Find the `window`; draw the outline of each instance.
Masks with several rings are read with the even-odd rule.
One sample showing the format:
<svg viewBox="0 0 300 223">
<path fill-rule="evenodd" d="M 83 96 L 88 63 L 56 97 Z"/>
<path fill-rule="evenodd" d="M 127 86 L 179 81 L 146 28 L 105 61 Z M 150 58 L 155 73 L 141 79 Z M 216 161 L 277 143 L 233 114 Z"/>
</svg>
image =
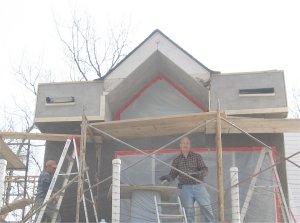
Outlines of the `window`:
<svg viewBox="0 0 300 223">
<path fill-rule="evenodd" d="M 72 96 L 68 97 L 46 97 L 46 105 L 71 105 L 75 104 L 75 98 Z"/>
<path fill-rule="evenodd" d="M 240 89 L 239 92 L 239 96 L 243 97 L 256 96 L 275 96 L 275 93 L 274 88 L 254 88 L 252 89 Z"/>
</svg>

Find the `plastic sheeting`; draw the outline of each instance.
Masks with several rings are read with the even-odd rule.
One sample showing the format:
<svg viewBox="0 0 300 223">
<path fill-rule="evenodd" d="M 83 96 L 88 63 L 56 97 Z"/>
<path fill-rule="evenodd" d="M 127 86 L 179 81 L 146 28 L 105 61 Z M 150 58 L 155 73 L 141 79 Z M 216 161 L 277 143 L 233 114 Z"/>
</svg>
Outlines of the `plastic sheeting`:
<svg viewBox="0 0 300 223">
<path fill-rule="evenodd" d="M 268 170 L 259 175 L 254 188 L 249 188 L 252 177 L 240 185 L 240 207 L 242 208 L 249 189 L 253 189 L 253 194 L 245 216 L 245 222 L 276 222 L 276 207 L 278 204 L 275 194 L 275 182 L 273 177 L 272 170 Z M 259 156 L 265 151 L 256 147 L 252 149 L 244 148 L 228 149 L 224 148 L 223 157 L 225 200 L 225 219 L 231 221 L 231 203 L 230 190 L 226 190 L 230 185 L 230 167 L 235 166 L 239 168 L 239 182 L 243 181 L 248 178 L 253 174 L 258 162 Z M 121 183 L 132 185 L 161 185 L 160 176 L 169 174 L 170 168 L 150 157 L 146 159 L 126 170 L 121 172 Z M 205 162 L 209 169 L 209 173 L 205 180 L 207 184 L 217 189 L 217 171 L 216 152 L 205 149 L 195 149 L 194 151 L 201 154 Z M 142 159 L 146 155 L 128 152 L 125 156 L 123 151 L 122 156 L 118 156 L 122 161 L 122 170 L 138 161 Z M 164 150 L 153 156 L 167 163 L 171 164 L 178 153 L 177 150 Z M 121 200 L 121 222 L 130 222 L 130 200 Z M 216 219 L 218 215 L 218 204 L 217 191 L 207 187 Z M 268 153 L 264 153 L 262 166 L 258 169 L 262 170 L 272 165 L 269 157 Z M 176 186 L 178 182 L 174 181 L 171 185 Z M 175 195 L 170 201 L 177 199 Z M 196 213 L 201 213 L 196 210 Z M 144 217 L 140 216 L 141 220 Z"/>
<path fill-rule="evenodd" d="M 138 100 L 134 100 L 121 114 L 121 119 L 141 118 L 150 117 L 154 117 L 167 115 L 171 115 L 192 113 L 203 112 L 200 108 L 186 97 L 180 92 L 164 80 L 159 80 L 152 85 L 148 88 L 139 96 Z"/>
<path fill-rule="evenodd" d="M 173 86 L 164 80 L 158 80 L 143 90 L 142 93 L 135 97 L 126 105 L 124 110 L 120 112 L 120 120 L 138 118 L 156 117 L 168 115 L 195 113 L 202 112 L 201 106 L 188 98 L 186 94 Z M 255 187 L 250 188 L 253 192 L 245 217 L 245 222 L 272 222 L 276 221 L 277 210 L 276 209 L 277 202 L 275 194 L 275 185 L 271 169 L 257 176 Z M 145 155 L 134 152 L 124 153 L 123 150 L 119 157 L 122 161 L 121 170 L 131 166 L 126 170 L 121 172 L 121 183 L 131 185 L 161 185 L 160 177 L 169 173 L 170 168 L 163 164 L 149 157 L 133 166 L 132 165 L 143 158 Z M 224 185 L 225 189 L 230 187 L 230 167 L 235 166 L 239 168 L 239 180 L 242 181 L 250 177 L 253 173 L 257 165 L 262 149 L 255 146 L 255 149 L 243 148 L 238 148 L 224 149 L 223 157 L 224 177 Z M 212 205 L 216 219 L 218 218 L 217 175 L 217 170 L 216 151 L 205 149 L 196 149 L 203 157 L 209 169 L 209 174 L 205 179 L 207 183 L 215 189 L 207 188 L 210 194 Z M 130 222 L 130 211 L 133 204 L 130 199 L 122 199 L 121 204 L 121 222 Z M 164 150 L 153 156 L 169 164 L 171 164 L 178 151 L 172 150 Z M 249 190 L 251 179 L 250 179 L 240 185 L 240 207 L 242 208 Z M 225 219 L 231 221 L 231 201 L 230 190 L 225 190 Z M 144 199 L 140 198 L 141 202 L 140 209 L 145 213 L 145 207 L 143 204 L 147 203 L 149 208 L 149 202 L 154 204 L 154 199 L 147 197 L 145 193 Z M 263 169 L 271 165 L 270 159 L 266 156 L 259 169 Z M 141 214 L 139 218 L 144 221 L 149 220 L 148 214 Z M 177 194 L 170 198 L 171 203 L 177 200 Z M 178 182 L 174 181 L 170 186 L 177 186 Z M 154 206 L 147 211 L 153 213 Z M 134 212 L 140 208 L 134 205 Z M 196 213 L 201 213 L 197 209 Z"/>
</svg>

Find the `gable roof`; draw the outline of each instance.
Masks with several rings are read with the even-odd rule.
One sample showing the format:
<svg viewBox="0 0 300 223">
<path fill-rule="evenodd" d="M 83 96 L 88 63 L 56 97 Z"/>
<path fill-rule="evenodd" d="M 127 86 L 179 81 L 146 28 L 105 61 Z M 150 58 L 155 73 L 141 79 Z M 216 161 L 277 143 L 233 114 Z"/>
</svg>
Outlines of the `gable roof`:
<svg viewBox="0 0 300 223">
<path fill-rule="evenodd" d="M 152 37 L 156 34 L 158 33 L 161 35 L 176 47 L 190 58 L 210 73 L 213 74 L 217 74 L 221 72 L 217 71 L 214 71 L 210 69 L 203 64 L 195 58 L 185 50 L 173 41 L 171 39 L 158 29 L 156 29 L 142 42 L 125 57 L 115 66 L 111 69 L 103 76 L 100 78 L 98 79 L 104 79 L 107 77 L 114 71 L 122 64 L 143 45 Z"/>
</svg>

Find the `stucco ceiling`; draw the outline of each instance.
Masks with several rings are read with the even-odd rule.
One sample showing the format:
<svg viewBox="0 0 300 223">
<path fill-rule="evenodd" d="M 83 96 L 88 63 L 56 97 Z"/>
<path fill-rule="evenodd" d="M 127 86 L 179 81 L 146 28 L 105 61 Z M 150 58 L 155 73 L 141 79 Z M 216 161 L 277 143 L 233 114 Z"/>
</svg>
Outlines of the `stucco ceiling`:
<svg viewBox="0 0 300 223">
<path fill-rule="evenodd" d="M 108 99 L 111 111 L 116 112 L 124 104 L 158 75 L 163 75 L 171 80 L 178 86 L 193 97 L 200 103 L 205 107 L 208 108 L 208 89 L 201 83 L 197 81 L 192 77 L 179 68 L 176 64 L 169 60 L 168 58 L 158 51 L 156 51 L 145 61 L 125 79 L 121 80 L 117 87 L 114 88 L 108 95 Z"/>
</svg>

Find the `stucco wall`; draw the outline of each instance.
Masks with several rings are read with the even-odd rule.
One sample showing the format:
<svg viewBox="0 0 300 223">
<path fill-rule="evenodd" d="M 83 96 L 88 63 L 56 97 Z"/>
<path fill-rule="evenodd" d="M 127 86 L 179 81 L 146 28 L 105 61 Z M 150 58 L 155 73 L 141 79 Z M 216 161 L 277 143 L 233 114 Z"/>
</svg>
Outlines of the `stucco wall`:
<svg viewBox="0 0 300 223">
<path fill-rule="evenodd" d="M 87 115 L 92 116 L 100 116 L 100 97 L 103 91 L 103 83 L 99 81 L 94 81 L 90 82 L 77 82 L 55 83 L 39 84 L 38 89 L 37 100 L 36 105 L 35 118 L 44 118 L 67 117 L 76 117 L 81 116 L 83 112 Z M 56 99 L 63 97 L 74 97 L 75 100 L 74 103 L 46 103 L 46 98 L 48 97 Z"/>
<path fill-rule="evenodd" d="M 212 111 L 216 110 L 218 99 L 220 100 L 221 109 L 224 110 L 247 109 L 255 109 L 274 108 L 287 107 L 286 91 L 283 71 L 270 71 L 266 72 L 260 72 L 232 74 L 227 74 L 213 75 L 211 82 L 211 91 L 210 110 Z M 259 88 L 274 88 L 275 92 L 275 96 L 239 96 L 239 90 L 244 89 L 257 89 Z"/>
</svg>

